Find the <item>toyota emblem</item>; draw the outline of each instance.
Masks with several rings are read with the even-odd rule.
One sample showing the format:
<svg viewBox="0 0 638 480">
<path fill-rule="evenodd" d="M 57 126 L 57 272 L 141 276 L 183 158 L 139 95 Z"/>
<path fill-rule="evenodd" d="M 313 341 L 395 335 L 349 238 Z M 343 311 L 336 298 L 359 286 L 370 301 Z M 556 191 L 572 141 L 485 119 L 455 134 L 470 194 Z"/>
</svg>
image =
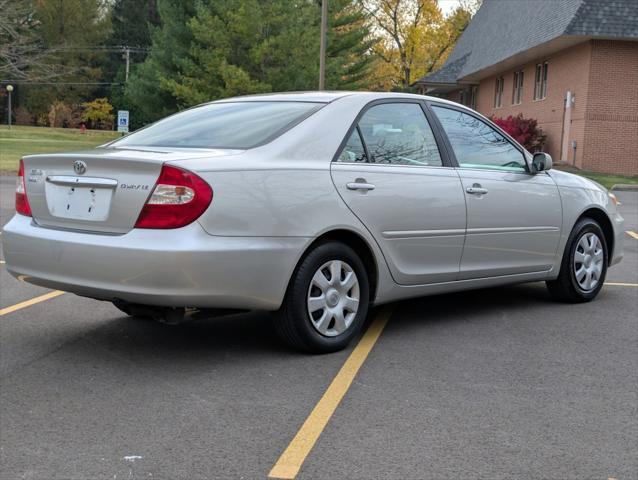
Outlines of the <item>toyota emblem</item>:
<svg viewBox="0 0 638 480">
<path fill-rule="evenodd" d="M 85 162 L 80 160 L 74 161 L 73 168 L 76 174 L 81 175 L 85 173 L 87 168 L 87 166 Z"/>
</svg>

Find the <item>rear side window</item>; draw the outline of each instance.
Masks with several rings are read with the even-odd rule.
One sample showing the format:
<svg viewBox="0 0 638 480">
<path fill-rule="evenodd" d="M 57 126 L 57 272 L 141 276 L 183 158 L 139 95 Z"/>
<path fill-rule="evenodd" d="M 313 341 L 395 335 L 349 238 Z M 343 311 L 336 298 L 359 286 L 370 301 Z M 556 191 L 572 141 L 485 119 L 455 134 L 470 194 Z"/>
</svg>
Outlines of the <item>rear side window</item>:
<svg viewBox="0 0 638 480">
<path fill-rule="evenodd" d="M 337 161 L 349 163 L 368 162 L 367 156 L 359 132 L 356 128 L 352 133 L 337 160 Z"/>
<path fill-rule="evenodd" d="M 460 167 L 502 170 L 516 172 L 526 172 L 526 163 L 522 153 L 507 140 L 503 135 L 483 121 L 471 115 L 452 109 L 436 106 L 431 107 L 437 116 L 449 140 Z"/>
<path fill-rule="evenodd" d="M 361 118 L 357 128 L 353 133 L 346 146 L 344 152 L 350 151 L 352 142 L 360 142 L 359 131 L 366 146 L 370 163 L 398 165 L 427 166 L 441 166 L 442 162 L 434 136 L 420 105 L 413 103 L 387 103 L 373 106 L 366 111 Z M 343 162 L 352 161 L 345 158 L 343 152 L 337 160 Z"/>
<path fill-rule="evenodd" d="M 155 147 L 213 148 L 248 149 L 272 140 L 322 107 L 323 104 L 304 102 L 252 102 L 241 102 L 215 103 L 193 108 L 166 118 L 110 144 L 114 147 L 134 146 Z"/>
</svg>

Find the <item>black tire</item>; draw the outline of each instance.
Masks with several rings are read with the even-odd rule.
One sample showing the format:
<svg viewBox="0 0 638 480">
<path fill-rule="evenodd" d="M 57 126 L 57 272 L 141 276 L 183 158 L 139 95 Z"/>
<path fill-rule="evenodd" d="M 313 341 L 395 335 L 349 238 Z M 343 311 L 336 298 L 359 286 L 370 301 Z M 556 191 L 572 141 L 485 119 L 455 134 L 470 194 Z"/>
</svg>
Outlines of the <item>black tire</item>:
<svg viewBox="0 0 638 480">
<path fill-rule="evenodd" d="M 369 280 L 364 264 L 354 251 L 348 246 L 338 242 L 331 241 L 317 245 L 302 259 L 292 275 L 283 303 L 280 309 L 275 315 L 274 323 L 276 332 L 285 343 L 296 349 L 311 353 L 327 353 L 341 350 L 346 347 L 361 329 L 366 318 L 369 306 Z M 307 298 L 313 276 L 324 264 L 334 260 L 344 261 L 355 273 L 359 284 L 359 303 L 355 316 L 347 330 L 335 336 L 324 336 L 312 324 L 307 305 Z"/>
<path fill-rule="evenodd" d="M 548 281 L 546 283 L 549 292 L 554 299 L 562 302 L 571 303 L 579 303 L 588 302 L 594 299 L 602 289 L 606 275 L 608 263 L 608 248 L 606 243 L 604 234 L 599 224 L 594 220 L 590 218 L 583 218 L 577 222 L 569 236 L 564 252 L 559 274 L 556 280 Z M 600 241 L 603 249 L 602 272 L 595 287 L 590 290 L 584 290 L 579 284 L 577 280 L 574 268 L 575 260 L 575 253 L 581 238 L 588 233 L 592 233 L 596 235 Z"/>
</svg>

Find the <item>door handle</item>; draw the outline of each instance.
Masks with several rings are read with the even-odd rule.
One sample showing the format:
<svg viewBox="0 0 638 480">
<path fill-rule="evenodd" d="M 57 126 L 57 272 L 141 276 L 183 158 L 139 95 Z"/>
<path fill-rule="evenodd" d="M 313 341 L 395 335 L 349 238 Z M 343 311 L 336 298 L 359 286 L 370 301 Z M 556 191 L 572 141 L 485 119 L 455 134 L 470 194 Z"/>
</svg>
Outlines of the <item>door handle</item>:
<svg viewBox="0 0 638 480">
<path fill-rule="evenodd" d="M 363 190 L 365 191 L 374 190 L 375 186 L 375 185 L 367 183 L 361 182 L 351 182 L 346 184 L 347 189 L 352 190 Z"/>
<path fill-rule="evenodd" d="M 483 194 L 487 194 L 488 190 L 486 188 L 482 188 L 480 184 L 474 184 L 473 186 L 469 187 L 466 188 L 466 192 L 470 194 L 474 194 L 478 195 Z"/>
</svg>

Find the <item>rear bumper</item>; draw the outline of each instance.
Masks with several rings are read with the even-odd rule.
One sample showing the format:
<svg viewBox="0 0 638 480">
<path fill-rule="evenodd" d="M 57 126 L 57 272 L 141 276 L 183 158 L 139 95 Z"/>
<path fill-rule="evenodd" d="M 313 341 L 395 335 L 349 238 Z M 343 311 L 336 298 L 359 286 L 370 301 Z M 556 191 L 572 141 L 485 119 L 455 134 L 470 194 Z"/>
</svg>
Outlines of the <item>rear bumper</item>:
<svg viewBox="0 0 638 480">
<path fill-rule="evenodd" d="M 124 235 L 114 236 L 63 231 L 39 227 L 28 217 L 17 215 L 5 226 L 2 237 L 7 269 L 17 278 L 35 284 L 104 300 L 121 299 L 130 302 L 152 305 L 276 310 L 281 305 L 292 271 L 310 239 L 299 237 L 221 237 L 208 235 L 197 222 L 180 229 L 170 230 L 153 230 L 135 229 Z"/>
</svg>

